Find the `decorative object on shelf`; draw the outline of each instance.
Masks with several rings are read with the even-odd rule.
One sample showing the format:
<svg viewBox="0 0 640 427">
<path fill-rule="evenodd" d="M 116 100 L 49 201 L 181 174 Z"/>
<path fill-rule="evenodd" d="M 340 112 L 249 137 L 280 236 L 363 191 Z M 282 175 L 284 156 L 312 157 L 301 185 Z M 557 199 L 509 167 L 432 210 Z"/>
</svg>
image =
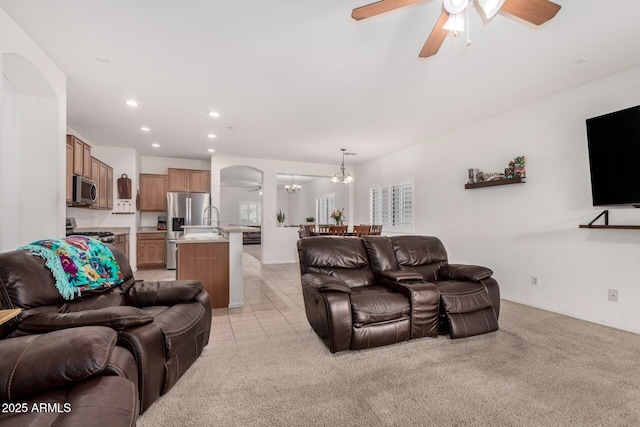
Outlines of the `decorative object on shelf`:
<svg viewBox="0 0 640 427">
<path fill-rule="evenodd" d="M 290 194 L 293 194 L 298 192 L 301 190 L 301 186 L 296 184 L 294 184 L 294 175 L 291 175 L 291 184 L 288 184 L 284 186 L 285 190 Z"/>
<path fill-rule="evenodd" d="M 514 167 L 514 177 L 526 178 L 525 160 L 525 156 L 519 156 L 514 159 L 515 164 Z"/>
<path fill-rule="evenodd" d="M 331 180 L 331 182 L 336 183 L 342 183 L 347 184 L 352 183 L 354 179 L 346 169 L 344 161 L 344 157 L 350 155 L 356 155 L 356 153 L 348 152 L 346 148 L 342 148 L 342 162 L 339 170 L 334 176 Z"/>
<path fill-rule="evenodd" d="M 280 208 L 276 215 L 277 223 L 280 227 L 284 226 L 285 216 L 285 215 Z"/>
<path fill-rule="evenodd" d="M 331 218 L 334 220 L 336 225 L 343 225 L 346 218 L 344 215 L 344 207 L 342 210 L 337 208 L 333 210 L 331 214 Z"/>
<path fill-rule="evenodd" d="M 315 223 L 315 217 L 311 216 L 308 217 L 306 217 L 305 220 L 307 223 Z"/>
<path fill-rule="evenodd" d="M 482 172 L 477 169 L 468 169 L 468 175 L 469 179 L 465 188 L 477 188 L 472 185 L 487 182 L 492 182 L 502 180 L 508 180 L 518 178 L 517 183 L 523 182 L 526 177 L 525 160 L 525 156 L 519 156 L 514 158 L 514 160 L 509 162 L 508 167 L 504 169 L 504 173 L 495 172 L 495 173 Z M 509 182 L 513 184 L 517 182 Z"/>
<path fill-rule="evenodd" d="M 479 177 L 480 171 L 479 169 L 469 169 L 468 171 L 469 179 L 468 183 L 476 183 L 479 181 Z"/>
<path fill-rule="evenodd" d="M 121 178 L 117 179 L 118 199 L 131 199 L 132 197 L 131 183 L 131 179 L 128 178 L 127 174 L 122 174 Z"/>
</svg>

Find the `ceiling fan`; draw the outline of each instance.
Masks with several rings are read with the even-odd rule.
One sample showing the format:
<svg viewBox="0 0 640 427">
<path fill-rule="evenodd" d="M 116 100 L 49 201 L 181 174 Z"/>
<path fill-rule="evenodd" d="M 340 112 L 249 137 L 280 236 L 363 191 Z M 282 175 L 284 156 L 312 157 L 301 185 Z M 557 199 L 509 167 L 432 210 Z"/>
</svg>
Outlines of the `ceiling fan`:
<svg viewBox="0 0 640 427">
<path fill-rule="evenodd" d="M 498 11 L 508 13 L 536 25 L 541 25 L 554 17 L 562 6 L 547 0 L 444 0 L 444 8 L 418 57 L 426 58 L 437 53 L 444 41 L 449 31 L 464 31 L 464 13 L 475 1 L 483 11 L 487 19 L 491 19 Z M 356 20 L 361 20 L 406 6 L 421 2 L 425 0 L 383 0 L 354 9 L 351 16 Z"/>
</svg>

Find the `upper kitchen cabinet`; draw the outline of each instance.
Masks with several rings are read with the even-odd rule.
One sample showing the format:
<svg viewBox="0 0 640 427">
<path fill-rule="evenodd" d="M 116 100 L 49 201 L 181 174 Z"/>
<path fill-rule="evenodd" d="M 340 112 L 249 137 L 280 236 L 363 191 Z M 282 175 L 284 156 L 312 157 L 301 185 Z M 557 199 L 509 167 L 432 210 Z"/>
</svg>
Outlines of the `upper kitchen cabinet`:
<svg viewBox="0 0 640 427">
<path fill-rule="evenodd" d="M 210 193 L 210 171 L 200 170 L 178 169 L 168 168 L 168 191 L 175 192 Z"/>
<path fill-rule="evenodd" d="M 73 200 L 73 144 L 67 140 L 66 147 L 66 201 L 67 205 L 71 204 Z"/>
<path fill-rule="evenodd" d="M 92 170 L 91 169 L 91 147 L 76 137 L 71 135 L 67 135 L 67 143 L 73 147 L 72 168 L 73 175 L 79 175 L 91 179 Z"/>
<path fill-rule="evenodd" d="M 167 175 L 153 174 L 139 174 L 139 180 L 140 196 L 139 205 L 140 211 L 167 211 Z"/>
</svg>

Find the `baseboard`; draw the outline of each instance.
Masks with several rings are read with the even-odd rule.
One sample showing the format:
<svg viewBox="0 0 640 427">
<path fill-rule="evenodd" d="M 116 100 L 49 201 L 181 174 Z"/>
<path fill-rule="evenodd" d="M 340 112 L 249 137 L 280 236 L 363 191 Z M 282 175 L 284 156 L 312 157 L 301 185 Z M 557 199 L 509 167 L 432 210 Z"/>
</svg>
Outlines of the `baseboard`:
<svg viewBox="0 0 640 427">
<path fill-rule="evenodd" d="M 555 313 L 575 318 L 593 323 L 598 324 L 633 333 L 640 335 L 640 329 L 636 329 L 627 327 L 623 325 L 618 324 L 614 322 L 609 322 L 570 312 L 564 310 L 560 310 L 554 307 L 549 306 L 542 304 L 533 304 L 527 301 L 520 300 L 516 298 L 502 298 L 502 299 L 513 302 L 532 307 Z"/>
</svg>

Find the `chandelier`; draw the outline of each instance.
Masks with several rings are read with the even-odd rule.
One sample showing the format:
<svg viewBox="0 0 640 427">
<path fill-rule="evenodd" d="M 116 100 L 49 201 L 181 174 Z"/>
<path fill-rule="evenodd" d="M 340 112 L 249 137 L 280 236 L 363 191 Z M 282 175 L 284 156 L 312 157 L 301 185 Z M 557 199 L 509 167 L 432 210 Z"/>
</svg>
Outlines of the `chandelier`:
<svg viewBox="0 0 640 427">
<path fill-rule="evenodd" d="M 348 149 L 342 148 L 342 162 L 339 171 L 331 178 L 331 182 L 336 183 L 341 183 L 348 184 L 354 181 L 353 177 L 350 174 L 345 168 L 344 159 L 345 155 L 354 155 L 357 153 L 345 152 Z"/>
<path fill-rule="evenodd" d="M 301 186 L 293 183 L 294 177 L 295 176 L 291 175 L 291 184 L 288 184 L 284 186 L 285 190 L 290 194 L 299 192 L 301 190 Z"/>
</svg>

